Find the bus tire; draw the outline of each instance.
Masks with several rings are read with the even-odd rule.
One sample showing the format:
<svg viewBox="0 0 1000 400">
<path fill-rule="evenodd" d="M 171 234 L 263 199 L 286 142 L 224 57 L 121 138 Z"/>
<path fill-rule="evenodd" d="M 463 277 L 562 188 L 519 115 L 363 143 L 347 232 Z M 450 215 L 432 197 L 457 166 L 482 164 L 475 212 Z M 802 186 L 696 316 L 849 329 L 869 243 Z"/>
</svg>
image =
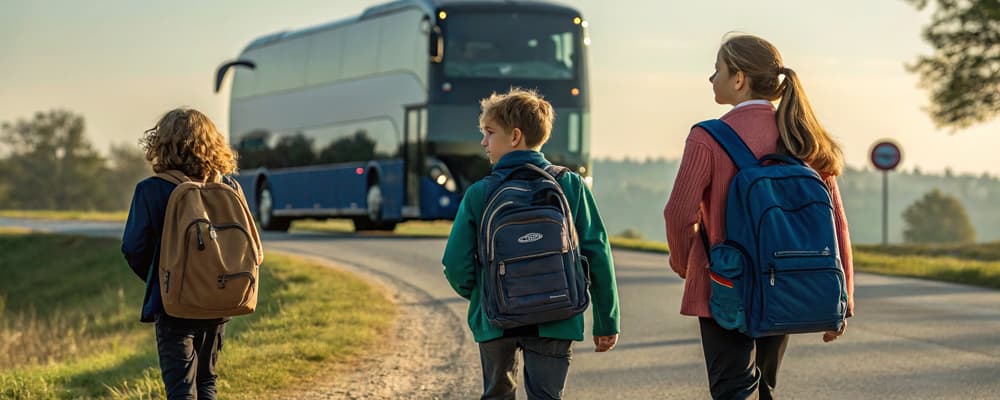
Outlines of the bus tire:
<svg viewBox="0 0 1000 400">
<path fill-rule="evenodd" d="M 394 221 L 386 221 L 382 220 L 383 214 L 384 198 L 378 181 L 374 181 L 369 186 L 366 195 L 366 202 L 367 216 L 353 218 L 355 231 L 382 230 L 394 230 L 397 223 Z"/>
<path fill-rule="evenodd" d="M 258 213 L 257 217 L 261 228 L 266 231 L 276 231 L 287 232 L 291 223 L 291 219 L 274 216 L 274 208 L 273 193 L 269 182 L 264 181 L 258 190 L 257 197 L 257 205 Z"/>
</svg>

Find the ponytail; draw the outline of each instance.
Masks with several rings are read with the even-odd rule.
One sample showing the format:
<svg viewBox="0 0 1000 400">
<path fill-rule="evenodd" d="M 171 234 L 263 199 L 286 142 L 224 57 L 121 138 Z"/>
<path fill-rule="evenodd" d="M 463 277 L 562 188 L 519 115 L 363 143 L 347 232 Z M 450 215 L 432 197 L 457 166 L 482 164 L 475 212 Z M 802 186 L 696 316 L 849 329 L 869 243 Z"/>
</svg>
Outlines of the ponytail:
<svg viewBox="0 0 1000 400">
<path fill-rule="evenodd" d="M 817 119 L 795 72 L 789 68 L 781 67 L 779 73 L 784 74 L 785 78 L 779 87 L 781 100 L 776 113 L 779 135 L 778 148 L 783 152 L 801 159 L 824 176 L 829 175 L 836 176 L 841 174 L 843 165 L 843 156 L 841 148 L 830 136 L 826 129 L 821 126 Z"/>
<path fill-rule="evenodd" d="M 840 147 L 820 124 L 816 118 L 795 71 L 785 67 L 779 52 L 772 44 L 757 36 L 742 34 L 727 36 L 720 48 L 719 56 L 732 71 L 742 71 L 748 77 L 752 97 L 757 99 L 780 100 L 776 115 L 776 120 L 779 131 L 778 150 L 784 153 L 801 159 L 823 175 L 838 175 L 842 172 L 843 156 Z M 780 75 L 784 75 L 784 79 L 779 81 Z"/>
</svg>

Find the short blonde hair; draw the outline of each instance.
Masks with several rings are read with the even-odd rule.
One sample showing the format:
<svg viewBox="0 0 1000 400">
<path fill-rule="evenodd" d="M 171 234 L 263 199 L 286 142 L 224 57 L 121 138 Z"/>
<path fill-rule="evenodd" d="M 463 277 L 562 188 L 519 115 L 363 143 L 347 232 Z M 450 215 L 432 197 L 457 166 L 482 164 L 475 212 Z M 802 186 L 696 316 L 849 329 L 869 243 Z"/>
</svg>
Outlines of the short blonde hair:
<svg viewBox="0 0 1000 400">
<path fill-rule="evenodd" d="M 140 142 L 146 157 L 155 172 L 162 172 L 170 170 L 178 170 L 190 177 L 208 179 L 216 172 L 223 175 L 234 173 L 237 169 L 237 155 L 226 143 L 225 139 L 211 120 L 201 112 L 187 108 L 177 108 L 166 113 L 152 129 L 146 131 Z"/>
<path fill-rule="evenodd" d="M 510 89 L 508 93 L 502 94 L 493 93 L 480 101 L 481 110 L 480 119 L 481 126 L 485 121 L 492 120 L 508 132 L 516 128 L 520 129 L 524 136 L 526 145 L 532 148 L 539 147 L 547 142 L 550 136 L 555 115 L 554 111 L 550 103 L 534 90 L 527 90 L 515 87 Z"/>
</svg>

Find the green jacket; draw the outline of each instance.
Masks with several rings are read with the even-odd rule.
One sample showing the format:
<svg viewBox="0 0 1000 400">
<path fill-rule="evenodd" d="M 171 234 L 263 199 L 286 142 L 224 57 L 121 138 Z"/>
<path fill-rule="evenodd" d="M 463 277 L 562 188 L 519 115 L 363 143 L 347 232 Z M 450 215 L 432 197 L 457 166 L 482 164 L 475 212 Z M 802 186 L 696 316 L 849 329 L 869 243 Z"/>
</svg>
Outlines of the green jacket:
<svg viewBox="0 0 1000 400">
<path fill-rule="evenodd" d="M 567 172 L 559 180 L 571 208 L 579 238 L 581 253 L 589 259 L 591 284 L 590 290 L 593 315 L 593 336 L 604 336 L 620 333 L 619 304 L 616 281 L 608 236 L 592 194 L 579 175 Z M 456 215 L 443 257 L 444 273 L 450 284 L 459 295 L 469 300 L 468 322 L 476 342 L 483 342 L 502 337 L 505 331 L 490 324 L 481 306 L 481 284 L 475 261 L 477 246 L 478 222 L 483 213 L 488 194 L 481 179 L 467 189 Z M 539 336 L 543 337 L 582 341 L 584 337 L 584 318 L 582 313 L 568 319 L 538 325 Z M 539 151 L 513 151 L 500 159 L 493 167 L 494 171 L 503 172 L 528 162 L 543 168 L 550 164 Z"/>
</svg>

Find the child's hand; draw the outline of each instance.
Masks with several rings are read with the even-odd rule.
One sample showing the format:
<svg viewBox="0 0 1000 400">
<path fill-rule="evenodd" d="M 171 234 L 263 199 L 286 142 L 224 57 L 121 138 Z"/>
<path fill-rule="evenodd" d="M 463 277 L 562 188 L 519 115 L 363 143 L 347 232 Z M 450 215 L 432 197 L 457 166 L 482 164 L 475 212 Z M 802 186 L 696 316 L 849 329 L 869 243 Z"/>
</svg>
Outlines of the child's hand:
<svg viewBox="0 0 1000 400">
<path fill-rule="evenodd" d="M 593 338 L 595 345 L 595 352 L 605 352 L 610 350 L 614 348 L 617 342 L 619 334 L 613 334 L 615 335 L 603 336 L 594 336 Z"/>
<path fill-rule="evenodd" d="M 824 332 L 823 337 L 823 342 L 830 342 L 835 340 L 841 336 L 845 333 L 847 324 L 845 320 L 840 330 L 838 331 L 830 331 Z"/>
</svg>

